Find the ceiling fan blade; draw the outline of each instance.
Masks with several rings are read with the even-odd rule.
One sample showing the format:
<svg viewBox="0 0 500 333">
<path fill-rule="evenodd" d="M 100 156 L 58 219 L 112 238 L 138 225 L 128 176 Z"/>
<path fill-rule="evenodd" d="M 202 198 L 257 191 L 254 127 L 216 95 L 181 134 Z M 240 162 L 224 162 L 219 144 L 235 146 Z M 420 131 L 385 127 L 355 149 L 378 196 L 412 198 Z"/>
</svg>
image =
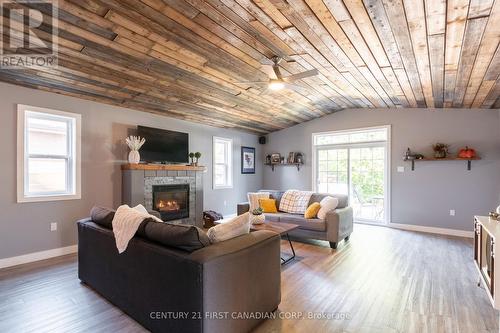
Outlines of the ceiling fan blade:
<svg viewBox="0 0 500 333">
<path fill-rule="evenodd" d="M 291 75 L 287 77 L 283 78 L 284 81 L 291 82 L 301 79 L 318 75 L 318 70 L 316 69 L 312 69 L 314 70 L 311 70 L 303 72 L 296 74 Z"/>
<path fill-rule="evenodd" d="M 273 65 L 273 70 L 278 80 L 282 80 L 282 76 L 280 70 L 279 71 L 279 67 L 276 63 L 276 65 Z"/>
</svg>

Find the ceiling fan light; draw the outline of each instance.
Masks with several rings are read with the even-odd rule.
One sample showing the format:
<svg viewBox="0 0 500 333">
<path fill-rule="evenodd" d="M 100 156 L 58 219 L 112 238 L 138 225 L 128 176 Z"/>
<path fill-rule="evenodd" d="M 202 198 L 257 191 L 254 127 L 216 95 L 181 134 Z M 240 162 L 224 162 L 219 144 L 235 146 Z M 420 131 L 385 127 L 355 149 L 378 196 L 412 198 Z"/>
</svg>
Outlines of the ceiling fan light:
<svg viewBox="0 0 500 333">
<path fill-rule="evenodd" d="M 284 88 L 284 83 L 279 81 L 272 81 L 274 82 L 270 82 L 268 87 L 272 90 L 280 90 Z"/>
</svg>

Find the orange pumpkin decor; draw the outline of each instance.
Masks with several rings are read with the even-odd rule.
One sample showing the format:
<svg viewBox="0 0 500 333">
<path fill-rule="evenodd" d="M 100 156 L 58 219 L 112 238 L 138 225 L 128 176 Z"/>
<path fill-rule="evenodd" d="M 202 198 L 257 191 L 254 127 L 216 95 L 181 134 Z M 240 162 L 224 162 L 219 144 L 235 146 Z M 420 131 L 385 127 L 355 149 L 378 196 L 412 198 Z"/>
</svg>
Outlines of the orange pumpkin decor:
<svg viewBox="0 0 500 333">
<path fill-rule="evenodd" d="M 470 148 L 467 146 L 464 148 L 459 150 L 458 157 L 461 158 L 475 158 L 476 156 L 476 152 L 475 150 Z"/>
</svg>

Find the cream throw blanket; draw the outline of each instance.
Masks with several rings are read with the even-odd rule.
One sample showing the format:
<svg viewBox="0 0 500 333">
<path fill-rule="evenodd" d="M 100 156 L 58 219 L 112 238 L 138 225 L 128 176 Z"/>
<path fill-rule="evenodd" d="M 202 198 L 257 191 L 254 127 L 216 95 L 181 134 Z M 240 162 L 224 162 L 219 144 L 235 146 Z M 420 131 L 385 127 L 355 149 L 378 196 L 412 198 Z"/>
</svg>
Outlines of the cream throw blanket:
<svg viewBox="0 0 500 333">
<path fill-rule="evenodd" d="M 226 222 L 218 224 L 212 227 L 207 231 L 207 235 L 209 239 L 212 244 L 220 242 L 237 237 L 241 235 L 248 234 L 250 230 L 249 212 L 244 213 L 244 214 L 237 216 Z"/>
<path fill-rule="evenodd" d="M 115 238 L 117 248 L 119 253 L 123 253 L 126 249 L 130 240 L 133 238 L 138 229 L 140 224 L 147 218 L 152 218 L 158 222 L 163 222 L 162 220 L 148 213 L 146 209 L 141 205 L 131 208 L 127 205 L 122 205 L 117 209 L 112 222 L 113 231 Z"/>
</svg>

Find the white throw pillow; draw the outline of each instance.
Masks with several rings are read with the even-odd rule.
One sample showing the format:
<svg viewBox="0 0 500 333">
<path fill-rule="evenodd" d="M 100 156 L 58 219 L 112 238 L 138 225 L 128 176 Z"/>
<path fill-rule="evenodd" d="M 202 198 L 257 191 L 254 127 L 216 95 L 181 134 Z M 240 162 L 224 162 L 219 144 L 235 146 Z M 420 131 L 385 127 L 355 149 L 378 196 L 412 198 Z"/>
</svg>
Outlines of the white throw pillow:
<svg viewBox="0 0 500 333">
<path fill-rule="evenodd" d="M 247 212 L 232 219 L 226 222 L 216 225 L 207 230 L 207 235 L 211 243 L 216 243 L 220 242 L 246 234 L 250 233 L 250 228 L 249 213 Z"/>
<path fill-rule="evenodd" d="M 336 198 L 328 196 L 327 196 L 320 201 L 320 209 L 317 214 L 318 219 L 325 219 L 326 215 L 329 211 L 333 210 L 338 206 L 339 200 Z"/>
<path fill-rule="evenodd" d="M 259 199 L 268 199 L 270 195 L 270 193 L 268 192 L 261 192 L 251 193 L 251 192 L 247 194 L 247 196 L 249 204 L 249 211 L 251 212 L 255 209 L 260 208 Z"/>
</svg>

